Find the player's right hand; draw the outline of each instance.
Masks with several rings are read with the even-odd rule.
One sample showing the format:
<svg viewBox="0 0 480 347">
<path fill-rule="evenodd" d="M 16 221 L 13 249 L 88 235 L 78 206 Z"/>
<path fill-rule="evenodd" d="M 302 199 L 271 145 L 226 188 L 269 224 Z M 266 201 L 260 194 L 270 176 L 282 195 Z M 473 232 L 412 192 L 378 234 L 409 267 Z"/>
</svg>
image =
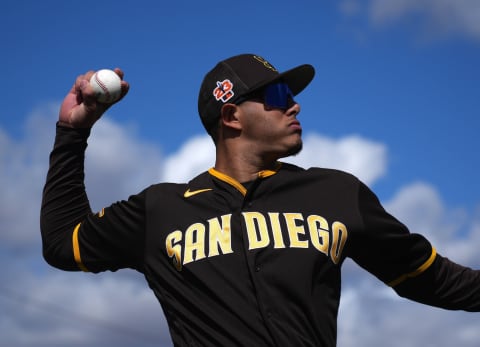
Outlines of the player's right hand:
<svg viewBox="0 0 480 347">
<path fill-rule="evenodd" d="M 122 80 L 121 84 L 122 88 L 121 97 L 115 103 L 107 104 L 97 102 L 94 91 L 89 82 L 90 78 L 96 72 L 92 71 L 89 71 L 83 75 L 78 76 L 73 86 L 69 92 L 65 97 L 62 103 L 59 114 L 59 125 L 75 128 L 91 128 L 97 120 L 102 116 L 107 109 L 120 100 L 128 93 L 129 88 L 129 84 L 123 80 L 124 73 L 121 69 L 117 68 L 113 70 L 119 75 Z"/>
</svg>

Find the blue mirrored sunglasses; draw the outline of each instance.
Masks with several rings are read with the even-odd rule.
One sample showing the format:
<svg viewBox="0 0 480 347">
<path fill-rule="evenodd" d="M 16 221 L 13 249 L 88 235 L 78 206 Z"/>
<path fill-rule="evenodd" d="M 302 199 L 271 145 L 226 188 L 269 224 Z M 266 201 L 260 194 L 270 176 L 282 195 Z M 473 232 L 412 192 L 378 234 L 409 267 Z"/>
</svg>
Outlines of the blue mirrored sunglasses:
<svg viewBox="0 0 480 347">
<path fill-rule="evenodd" d="M 268 107 L 281 109 L 285 110 L 292 106 L 294 102 L 294 96 L 292 92 L 286 83 L 282 82 L 277 82 L 279 83 L 274 83 L 267 85 L 264 91 L 264 104 Z"/>
<path fill-rule="evenodd" d="M 285 110 L 292 106 L 295 102 L 293 93 L 285 82 L 279 82 L 275 83 L 272 83 L 260 90 L 244 96 L 239 99 L 236 103 L 239 104 L 245 101 L 250 100 L 255 100 L 263 102 L 267 108 L 275 108 Z"/>
</svg>

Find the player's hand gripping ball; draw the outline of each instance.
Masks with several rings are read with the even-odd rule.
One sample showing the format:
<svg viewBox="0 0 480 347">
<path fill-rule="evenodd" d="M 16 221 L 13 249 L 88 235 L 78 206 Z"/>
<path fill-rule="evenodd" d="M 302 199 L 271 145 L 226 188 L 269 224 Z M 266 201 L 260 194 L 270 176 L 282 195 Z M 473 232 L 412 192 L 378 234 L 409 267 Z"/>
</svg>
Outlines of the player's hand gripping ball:
<svg viewBox="0 0 480 347">
<path fill-rule="evenodd" d="M 98 102 L 103 103 L 109 104 L 115 102 L 120 98 L 121 94 L 121 80 L 119 76 L 112 70 L 107 69 L 103 69 L 96 72 L 90 79 L 90 83 L 95 92 L 96 96 Z"/>
</svg>

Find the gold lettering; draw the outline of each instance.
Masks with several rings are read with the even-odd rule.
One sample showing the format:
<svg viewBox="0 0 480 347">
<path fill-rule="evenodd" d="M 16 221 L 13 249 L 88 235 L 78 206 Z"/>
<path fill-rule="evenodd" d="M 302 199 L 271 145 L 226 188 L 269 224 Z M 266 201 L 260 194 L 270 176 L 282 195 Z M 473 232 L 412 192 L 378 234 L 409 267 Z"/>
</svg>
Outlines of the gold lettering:
<svg viewBox="0 0 480 347">
<path fill-rule="evenodd" d="M 261 248 L 266 247 L 270 242 L 266 220 L 262 214 L 258 212 L 243 212 L 243 214 L 247 230 L 247 233 L 249 241 L 249 250 Z"/>
<path fill-rule="evenodd" d="M 270 245 L 270 238 L 273 237 L 273 248 L 282 249 L 286 247 L 284 237 L 288 231 L 289 248 L 309 248 L 311 243 L 316 250 L 330 257 L 334 264 L 338 264 L 342 258 L 342 253 L 348 238 L 348 229 L 343 223 L 336 221 L 330 225 L 324 217 L 317 215 L 310 215 L 305 217 L 300 213 L 282 213 L 287 230 L 282 230 L 283 225 L 278 212 L 269 212 L 267 216 L 259 212 L 248 211 L 242 213 L 245 223 L 249 250 L 264 248 Z M 196 223 L 189 226 L 184 232 L 176 230 L 167 235 L 165 242 L 167 255 L 171 258 L 175 268 L 180 272 L 184 265 L 207 257 L 206 252 L 208 245 L 208 258 L 220 255 L 233 253 L 231 233 L 231 214 L 227 214 L 209 219 L 208 224 Z"/>
<path fill-rule="evenodd" d="M 307 219 L 308 226 L 309 228 L 310 236 L 312 243 L 317 250 L 327 255 L 328 255 L 329 244 L 329 240 L 328 223 L 326 219 L 320 216 L 316 215 L 310 215 Z"/>
<path fill-rule="evenodd" d="M 182 267 L 181 257 L 182 249 L 181 244 L 176 244 L 182 240 L 182 233 L 180 230 L 176 230 L 168 235 L 166 239 L 166 247 L 167 253 L 170 258 L 172 258 L 172 261 L 175 267 L 178 271 L 181 271 Z"/>
<path fill-rule="evenodd" d="M 221 226 L 218 218 L 213 218 L 208 220 L 209 226 L 209 257 L 220 255 L 219 246 L 222 253 L 225 254 L 233 253 L 231 242 L 231 228 L 230 224 L 231 218 L 231 214 L 221 216 Z"/>
<path fill-rule="evenodd" d="M 185 251 L 183 263 L 184 265 L 191 262 L 199 260 L 205 258 L 205 226 L 200 223 L 195 223 L 188 227 L 185 233 Z M 194 258 L 194 251 L 197 254 Z"/>
<path fill-rule="evenodd" d="M 299 240 L 299 235 L 301 234 L 305 235 L 305 230 L 303 225 L 297 225 L 296 221 L 303 221 L 303 216 L 299 213 L 284 213 L 285 218 L 290 239 L 290 248 L 308 248 L 308 240 Z"/>
<path fill-rule="evenodd" d="M 257 56 L 256 55 L 252 57 L 261 63 L 267 68 L 275 72 L 277 72 L 277 70 L 266 60 L 263 57 Z"/>
<path fill-rule="evenodd" d="M 346 226 L 342 223 L 337 221 L 332 224 L 332 248 L 330 254 L 332 260 L 336 265 L 340 261 L 342 252 L 348 236 L 348 232 Z"/>
<path fill-rule="evenodd" d="M 279 218 L 279 213 L 268 213 L 269 216 L 273 234 L 274 242 L 274 248 L 285 248 L 285 246 L 281 229 Z"/>
</svg>

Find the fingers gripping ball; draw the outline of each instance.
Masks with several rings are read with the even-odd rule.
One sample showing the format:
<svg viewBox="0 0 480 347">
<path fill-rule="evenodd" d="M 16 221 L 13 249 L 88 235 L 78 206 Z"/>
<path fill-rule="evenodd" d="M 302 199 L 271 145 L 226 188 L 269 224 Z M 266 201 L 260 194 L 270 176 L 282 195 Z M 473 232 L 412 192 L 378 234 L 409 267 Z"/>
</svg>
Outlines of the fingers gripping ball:
<svg viewBox="0 0 480 347">
<path fill-rule="evenodd" d="M 103 69 L 96 72 L 90 79 L 90 83 L 95 92 L 98 102 L 105 103 L 109 104 L 115 102 L 120 98 L 121 94 L 121 80 L 119 76 L 112 70 L 107 69 Z"/>
</svg>

